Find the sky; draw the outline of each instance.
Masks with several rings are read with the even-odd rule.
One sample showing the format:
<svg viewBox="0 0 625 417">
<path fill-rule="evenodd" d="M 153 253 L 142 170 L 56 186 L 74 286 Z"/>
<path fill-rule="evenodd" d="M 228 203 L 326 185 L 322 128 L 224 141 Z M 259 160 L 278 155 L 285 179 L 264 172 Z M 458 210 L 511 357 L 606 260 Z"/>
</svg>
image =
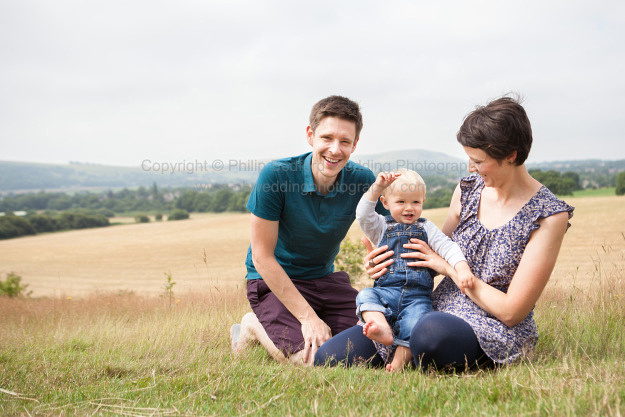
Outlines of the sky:
<svg viewBox="0 0 625 417">
<path fill-rule="evenodd" d="M 508 1 L 504 0 L 396 1 L 180 0 L 176 1 L 118 0 L 7 0 L 0 2 L 0 160 L 54 163 L 78 162 L 126 166 L 197 161 L 266 159 L 296 155 L 309 151 L 305 133 L 311 106 L 321 98 L 338 93 L 359 102 L 365 122 L 355 156 L 385 151 L 420 148 L 466 158 L 455 137 L 465 115 L 478 106 L 511 91 L 521 94 L 533 128 L 534 144 L 528 162 L 590 158 L 625 159 L 623 129 L 625 86 L 625 3 L 621 1 Z"/>
</svg>

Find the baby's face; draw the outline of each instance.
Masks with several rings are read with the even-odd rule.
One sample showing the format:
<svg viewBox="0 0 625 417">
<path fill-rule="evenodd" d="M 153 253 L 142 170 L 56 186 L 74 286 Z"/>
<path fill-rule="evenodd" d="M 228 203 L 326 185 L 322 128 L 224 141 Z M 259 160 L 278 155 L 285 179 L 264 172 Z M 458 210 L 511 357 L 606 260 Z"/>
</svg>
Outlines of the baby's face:
<svg viewBox="0 0 625 417">
<path fill-rule="evenodd" d="M 392 217 L 399 223 L 412 224 L 418 220 L 422 213 L 423 207 L 423 203 L 425 199 L 425 191 L 423 186 L 414 184 L 404 183 L 394 183 L 389 187 L 392 187 L 385 196 L 381 197 L 382 204 L 390 211 Z"/>
</svg>

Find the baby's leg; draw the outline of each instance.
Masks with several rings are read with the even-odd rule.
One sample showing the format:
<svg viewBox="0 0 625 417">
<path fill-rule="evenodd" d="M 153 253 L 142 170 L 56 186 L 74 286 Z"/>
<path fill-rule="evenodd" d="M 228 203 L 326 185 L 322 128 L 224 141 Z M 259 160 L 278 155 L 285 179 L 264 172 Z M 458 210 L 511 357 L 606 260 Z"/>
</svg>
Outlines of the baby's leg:
<svg viewBox="0 0 625 417">
<path fill-rule="evenodd" d="M 393 333 L 383 313 L 376 311 L 362 311 L 362 316 L 365 321 L 365 325 L 363 327 L 363 334 L 370 339 L 385 345 L 389 346 L 393 344 Z"/>
<path fill-rule="evenodd" d="M 408 347 L 401 346 L 397 346 L 392 362 L 386 366 L 386 370 L 389 372 L 401 371 L 404 367 L 407 364 L 411 361 L 413 357 L 411 352 Z"/>
</svg>

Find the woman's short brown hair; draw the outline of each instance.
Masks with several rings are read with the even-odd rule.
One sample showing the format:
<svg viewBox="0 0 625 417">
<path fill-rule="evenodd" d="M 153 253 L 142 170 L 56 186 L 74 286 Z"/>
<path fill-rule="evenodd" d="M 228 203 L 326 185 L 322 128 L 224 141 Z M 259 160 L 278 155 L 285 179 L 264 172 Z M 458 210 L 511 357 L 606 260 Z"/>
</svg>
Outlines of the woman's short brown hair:
<svg viewBox="0 0 625 417">
<path fill-rule="evenodd" d="M 483 150 L 491 157 L 500 161 L 509 156 L 516 150 L 515 166 L 523 164 L 527 158 L 532 144 L 532 129 L 527 115 L 518 98 L 503 97 L 490 102 L 485 106 L 479 106 L 472 112 L 465 117 L 464 121 L 457 134 L 457 141 L 464 146 Z"/>
<path fill-rule="evenodd" d="M 354 122 L 356 126 L 356 138 L 358 138 L 363 126 L 362 116 L 360 110 L 359 105 L 355 102 L 345 97 L 334 95 L 321 100 L 314 105 L 311 111 L 309 122 L 311 128 L 314 132 L 321 121 L 326 117 L 334 117 Z"/>
</svg>

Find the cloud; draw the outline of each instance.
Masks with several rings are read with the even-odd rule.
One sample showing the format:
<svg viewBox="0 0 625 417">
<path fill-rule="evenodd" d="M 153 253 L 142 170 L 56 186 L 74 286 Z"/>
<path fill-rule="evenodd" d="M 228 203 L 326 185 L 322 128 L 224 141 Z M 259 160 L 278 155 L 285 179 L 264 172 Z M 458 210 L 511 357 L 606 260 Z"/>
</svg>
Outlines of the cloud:
<svg viewBox="0 0 625 417">
<path fill-rule="evenodd" d="M 4 2 L 0 7 L 0 133 L 5 159 L 58 162 L 72 160 L 137 166 L 143 158 L 164 159 L 279 157 L 308 151 L 303 135 L 309 110 L 315 101 L 330 94 L 343 94 L 360 102 L 366 120 L 358 152 L 371 154 L 381 149 L 425 148 L 463 157 L 454 137 L 464 115 L 474 107 L 511 90 L 523 93 L 536 138 L 531 160 L 625 157 L 625 146 L 620 139 L 620 98 L 624 92 L 623 7 L 620 2 L 512 2 L 490 1 L 432 3 L 404 1 L 377 2 L 199 1 L 162 2 L 134 1 L 39 1 Z"/>
</svg>

